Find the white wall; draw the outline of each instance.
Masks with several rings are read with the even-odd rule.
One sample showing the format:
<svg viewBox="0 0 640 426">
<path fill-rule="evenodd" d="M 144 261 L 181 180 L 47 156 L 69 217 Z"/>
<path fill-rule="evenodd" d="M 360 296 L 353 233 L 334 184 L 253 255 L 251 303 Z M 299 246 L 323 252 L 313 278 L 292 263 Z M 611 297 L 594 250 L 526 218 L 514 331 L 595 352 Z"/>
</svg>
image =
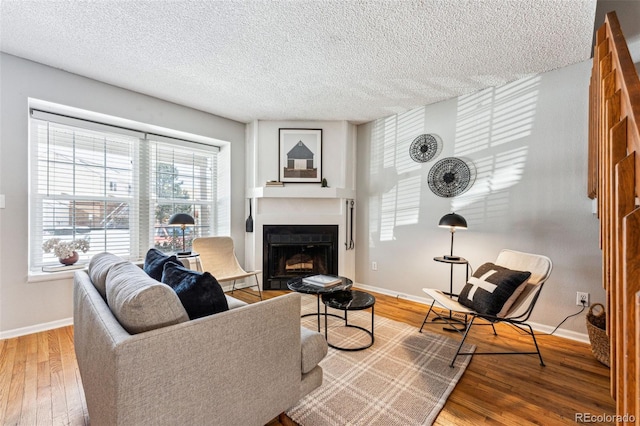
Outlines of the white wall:
<svg viewBox="0 0 640 426">
<path fill-rule="evenodd" d="M 242 195 L 245 187 L 244 174 L 245 126 L 240 123 L 109 85 L 2 53 L 0 57 L 0 194 L 6 194 L 6 209 L 0 209 L 0 337 L 11 335 L 16 329 L 26 329 L 45 323 L 67 320 L 72 314 L 72 283 L 70 278 L 54 281 L 27 282 L 28 199 L 28 98 L 30 97 L 105 114 L 231 142 L 231 234 L 239 246 L 238 253 L 244 253 L 244 204 Z"/>
<path fill-rule="evenodd" d="M 360 243 L 356 256 L 356 282 L 412 297 L 423 297 L 422 287 L 449 288 L 449 266 L 432 261 L 433 257 L 448 253 L 450 240 L 449 231 L 437 226 L 440 217 L 454 209 L 468 220 L 469 230 L 456 232 L 454 252 L 468 259 L 473 267 L 495 259 L 500 249 L 507 248 L 547 255 L 554 261 L 554 269 L 531 320 L 549 326 L 556 326 L 564 317 L 580 309 L 575 305 L 576 291 L 590 292 L 592 302 L 602 302 L 605 296 L 601 286 L 601 253 L 598 247 L 598 222 L 592 211 L 592 202 L 586 196 L 587 169 L 588 89 L 591 63 L 582 63 L 485 91 L 432 105 L 359 126 L 357 140 L 358 167 L 357 182 L 357 231 L 361 241 L 368 237 L 368 247 Z M 477 181 L 466 194 L 452 199 L 440 198 L 431 192 L 427 183 L 428 172 L 436 161 L 449 156 L 466 157 L 477 166 Z M 409 145 L 420 133 L 435 133 L 443 138 L 443 152 L 431 162 L 418 164 L 409 159 Z M 584 314 L 566 322 L 562 328 L 579 333 L 585 333 Z M 459 291 L 464 284 L 464 268 L 455 269 L 454 291 Z M 372 271 L 370 264 L 377 261 L 378 271 Z"/>
<path fill-rule="evenodd" d="M 353 168 L 353 153 L 349 150 L 353 149 L 353 126 L 345 121 L 270 121 L 260 120 L 252 123 L 256 130 L 255 140 L 256 154 L 253 176 L 255 180 L 252 186 L 257 187 L 263 186 L 267 180 L 278 180 L 279 128 L 322 129 L 322 177 L 326 178 L 329 186 L 343 188 L 353 188 L 355 184 L 354 180 L 355 172 Z M 320 184 L 296 184 L 288 184 L 299 187 L 316 187 Z"/>
</svg>

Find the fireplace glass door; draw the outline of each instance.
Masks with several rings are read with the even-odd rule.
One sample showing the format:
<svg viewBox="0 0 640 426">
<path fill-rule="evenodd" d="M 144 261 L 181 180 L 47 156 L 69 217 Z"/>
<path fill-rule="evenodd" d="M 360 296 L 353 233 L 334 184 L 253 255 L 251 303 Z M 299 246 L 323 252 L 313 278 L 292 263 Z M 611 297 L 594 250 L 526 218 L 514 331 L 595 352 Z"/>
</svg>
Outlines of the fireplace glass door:
<svg viewBox="0 0 640 426">
<path fill-rule="evenodd" d="M 264 225 L 264 250 L 263 254 L 264 264 L 263 270 L 264 278 L 264 289 L 287 289 L 286 284 L 288 280 L 297 277 L 318 274 L 337 274 L 338 269 L 337 252 L 337 241 L 338 229 L 337 225 Z"/>
</svg>

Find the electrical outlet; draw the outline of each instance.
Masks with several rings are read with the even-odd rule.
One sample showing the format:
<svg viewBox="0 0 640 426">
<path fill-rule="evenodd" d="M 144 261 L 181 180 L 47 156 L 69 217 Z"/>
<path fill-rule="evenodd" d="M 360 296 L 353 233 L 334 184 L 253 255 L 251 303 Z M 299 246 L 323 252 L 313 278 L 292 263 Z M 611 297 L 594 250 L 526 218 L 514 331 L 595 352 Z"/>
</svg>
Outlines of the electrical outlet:
<svg viewBox="0 0 640 426">
<path fill-rule="evenodd" d="M 577 292 L 576 299 L 576 305 L 581 306 L 583 306 L 583 300 L 585 306 L 589 306 L 589 293 L 583 292 Z"/>
<path fill-rule="evenodd" d="M 378 270 L 378 266 L 376 261 L 373 261 L 371 264 L 371 268 L 373 271 L 377 271 Z"/>
</svg>

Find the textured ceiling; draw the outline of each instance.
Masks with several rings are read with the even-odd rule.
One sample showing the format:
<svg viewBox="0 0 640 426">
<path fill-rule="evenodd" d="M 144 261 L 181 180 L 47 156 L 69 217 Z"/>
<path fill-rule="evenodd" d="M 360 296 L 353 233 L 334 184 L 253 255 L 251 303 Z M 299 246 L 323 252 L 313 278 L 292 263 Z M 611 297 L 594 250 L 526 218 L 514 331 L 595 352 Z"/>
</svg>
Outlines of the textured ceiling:
<svg viewBox="0 0 640 426">
<path fill-rule="evenodd" d="M 588 59 L 590 55 L 596 5 L 596 0 L 550 0 L 294 1 L 113 1 L 1 0 L 0 45 L 1 51 L 135 91 L 244 122 L 256 119 L 277 120 L 346 120 L 364 122 Z"/>
</svg>

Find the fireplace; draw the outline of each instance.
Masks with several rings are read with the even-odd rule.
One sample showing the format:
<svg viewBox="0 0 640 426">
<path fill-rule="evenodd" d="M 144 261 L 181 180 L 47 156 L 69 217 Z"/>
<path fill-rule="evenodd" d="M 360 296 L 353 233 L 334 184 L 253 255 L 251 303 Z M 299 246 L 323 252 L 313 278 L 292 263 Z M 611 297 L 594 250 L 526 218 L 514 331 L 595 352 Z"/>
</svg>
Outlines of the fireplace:
<svg viewBox="0 0 640 426">
<path fill-rule="evenodd" d="M 287 289 L 287 281 L 296 277 L 314 274 L 338 274 L 338 225 L 263 225 L 263 290 Z"/>
</svg>

